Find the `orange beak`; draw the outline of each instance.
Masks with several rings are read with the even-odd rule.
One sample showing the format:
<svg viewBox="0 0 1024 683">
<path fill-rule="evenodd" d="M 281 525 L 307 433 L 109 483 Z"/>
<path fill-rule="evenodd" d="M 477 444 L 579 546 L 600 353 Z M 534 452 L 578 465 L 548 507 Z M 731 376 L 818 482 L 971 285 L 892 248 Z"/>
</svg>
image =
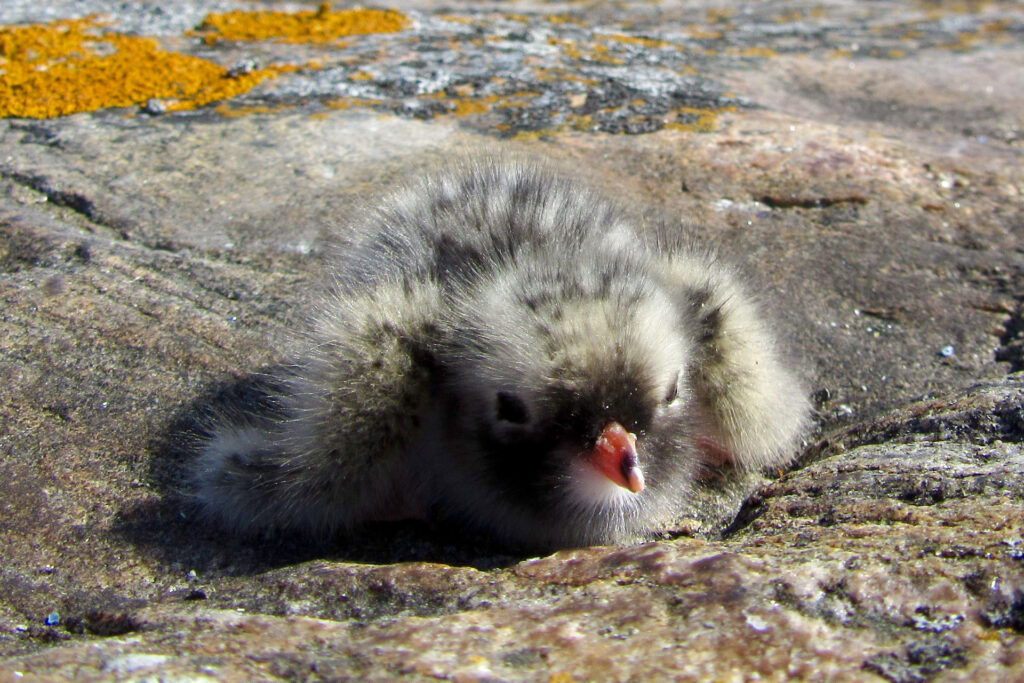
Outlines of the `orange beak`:
<svg viewBox="0 0 1024 683">
<path fill-rule="evenodd" d="M 635 435 L 628 432 L 617 422 L 611 422 L 606 425 L 597 439 L 593 449 L 589 454 L 589 458 L 593 465 L 612 482 L 634 493 L 640 493 L 645 487 L 643 474 L 638 464 Z"/>
</svg>

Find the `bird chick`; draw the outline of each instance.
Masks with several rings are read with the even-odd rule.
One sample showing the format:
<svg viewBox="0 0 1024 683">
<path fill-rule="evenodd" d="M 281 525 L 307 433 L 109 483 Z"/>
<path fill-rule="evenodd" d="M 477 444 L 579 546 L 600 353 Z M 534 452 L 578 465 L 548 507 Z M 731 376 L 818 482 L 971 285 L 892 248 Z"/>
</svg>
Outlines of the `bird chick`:
<svg viewBox="0 0 1024 683">
<path fill-rule="evenodd" d="M 481 161 L 413 183 L 393 195 L 355 227 L 349 246 L 332 259 L 333 284 L 322 300 L 297 362 L 267 381 L 262 409 L 225 412 L 211 423 L 193 469 L 197 498 L 210 514 L 236 532 L 293 531 L 320 537 L 344 531 L 364 521 L 426 515 L 490 533 L 498 541 L 520 546 L 545 547 L 632 541 L 656 530 L 682 510 L 706 463 L 758 469 L 788 462 L 809 415 L 806 397 L 777 351 L 774 336 L 734 273 L 709 251 L 672 237 L 672 232 L 635 226 L 612 201 L 538 165 L 520 162 Z"/>
</svg>

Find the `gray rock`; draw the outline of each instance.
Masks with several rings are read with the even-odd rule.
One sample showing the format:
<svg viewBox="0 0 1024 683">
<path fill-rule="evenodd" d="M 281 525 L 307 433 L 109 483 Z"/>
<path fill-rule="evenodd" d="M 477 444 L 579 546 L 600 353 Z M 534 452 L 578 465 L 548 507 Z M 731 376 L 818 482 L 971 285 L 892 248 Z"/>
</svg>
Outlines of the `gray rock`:
<svg viewBox="0 0 1024 683">
<path fill-rule="evenodd" d="M 541 5 L 419 3 L 408 31 L 351 38 L 343 47 L 266 42 L 205 43 L 181 35 L 208 11 L 203 3 L 97 3 L 86 4 L 116 17 L 122 30 L 163 36 L 164 45 L 223 65 L 322 62 L 322 66 L 279 75 L 231 101 L 236 117 L 207 108 L 191 111 L 104 110 L 47 120 L 0 119 L 0 548 L 0 671 L 59 677 L 313 678 L 506 680 L 807 679 L 916 681 L 1019 679 L 1024 651 L 1024 453 L 1024 317 L 1021 17 L 1012 2 L 927 7 L 897 2 L 758 3 L 731 13 L 714 4 L 566 5 L 567 18 Z M 330 547 L 242 542 L 193 523 L 180 480 L 190 420 L 222 392 L 243 391 L 246 377 L 288 356 L 289 339 L 317 282 L 326 231 L 401 178 L 466 152 L 541 154 L 634 201 L 638 212 L 661 212 L 730 252 L 761 284 L 818 404 L 819 427 L 792 471 L 710 483 L 672 533 L 638 547 L 577 549 L 528 560 L 424 524 L 382 524 Z M 13 23 L 77 16 L 85 3 L 13 3 L 0 7 L 0 22 Z"/>
</svg>

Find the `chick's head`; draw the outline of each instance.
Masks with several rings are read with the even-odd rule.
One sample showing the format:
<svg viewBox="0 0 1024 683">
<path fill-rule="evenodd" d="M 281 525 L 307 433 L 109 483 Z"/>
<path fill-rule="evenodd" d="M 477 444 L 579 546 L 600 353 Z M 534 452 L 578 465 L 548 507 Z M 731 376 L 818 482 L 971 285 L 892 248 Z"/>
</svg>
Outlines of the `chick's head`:
<svg viewBox="0 0 1024 683">
<path fill-rule="evenodd" d="M 692 351 L 683 318 L 664 294 L 641 273 L 614 264 L 601 268 L 561 265 L 557 268 L 513 271 L 481 284 L 455 314 L 442 360 L 441 392 L 446 420 L 444 451 L 449 484 L 462 490 L 456 499 L 472 501 L 462 513 L 514 537 L 549 538 L 553 543 L 604 542 L 628 538 L 645 530 L 684 495 L 694 467 L 692 439 L 694 414 L 686 378 Z"/>
</svg>

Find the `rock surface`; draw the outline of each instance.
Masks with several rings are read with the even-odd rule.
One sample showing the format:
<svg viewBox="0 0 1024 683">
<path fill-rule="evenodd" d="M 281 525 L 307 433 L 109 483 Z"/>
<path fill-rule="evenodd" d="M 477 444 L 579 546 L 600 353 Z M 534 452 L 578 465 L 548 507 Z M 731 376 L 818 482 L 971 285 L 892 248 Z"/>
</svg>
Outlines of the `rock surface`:
<svg viewBox="0 0 1024 683">
<path fill-rule="evenodd" d="M 415 3 L 404 31 L 344 37 L 341 44 L 192 36 L 207 12 L 258 8 L 241 3 L 68 1 L 3 3 L 0 24 L 44 22 L 98 12 L 115 17 L 102 31 L 158 37 L 160 48 L 236 70 L 295 64 L 223 104 L 173 110 L 149 100 L 56 118 L 0 118 L 0 655 L 2 676 L 142 679 L 149 677 L 390 679 L 568 680 L 1012 680 L 1024 677 L 1024 249 L 1024 119 L 1024 12 L 1013 2 L 762 2 L 740 10 L 700 1 L 612 8 L 604 3 Z M 317 278 L 325 231 L 400 178 L 464 153 L 511 152 L 545 156 L 722 246 L 760 282 L 817 402 L 819 427 L 794 469 L 773 480 L 753 476 L 710 486 L 675 532 L 641 547 L 570 549 L 539 560 L 514 557 L 421 524 L 380 525 L 330 548 L 242 543 L 192 523 L 179 477 L 189 416 L 225 389 L 283 356 Z"/>
</svg>

